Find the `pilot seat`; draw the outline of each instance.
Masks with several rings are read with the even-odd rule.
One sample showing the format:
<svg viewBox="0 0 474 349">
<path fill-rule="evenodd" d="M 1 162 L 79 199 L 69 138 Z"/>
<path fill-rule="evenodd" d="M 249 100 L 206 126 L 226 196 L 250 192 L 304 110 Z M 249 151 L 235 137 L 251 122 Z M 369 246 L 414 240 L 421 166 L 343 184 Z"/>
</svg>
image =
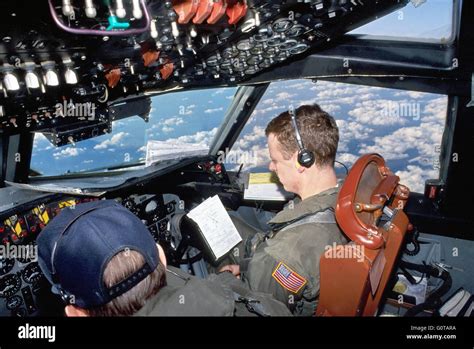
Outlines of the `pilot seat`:
<svg viewBox="0 0 474 349">
<path fill-rule="evenodd" d="M 409 195 L 409 189 L 399 183 L 399 177 L 395 175 L 387 168 L 383 157 L 377 154 L 367 154 L 358 159 L 351 169 L 339 193 L 335 213 L 337 222 L 350 241 L 347 245 L 333 245 L 320 258 L 320 292 L 319 301 L 316 311 L 316 316 L 376 316 L 383 294 L 394 268 L 406 233 L 410 225 L 407 216 L 403 210 Z"/>
</svg>

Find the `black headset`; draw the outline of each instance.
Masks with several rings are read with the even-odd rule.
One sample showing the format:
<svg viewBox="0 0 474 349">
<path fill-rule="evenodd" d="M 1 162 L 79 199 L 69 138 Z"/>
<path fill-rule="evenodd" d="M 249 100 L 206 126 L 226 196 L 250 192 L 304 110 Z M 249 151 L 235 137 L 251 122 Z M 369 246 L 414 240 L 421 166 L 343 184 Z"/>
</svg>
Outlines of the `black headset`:
<svg viewBox="0 0 474 349">
<path fill-rule="evenodd" d="M 289 112 L 295 133 L 296 138 L 299 149 L 297 160 L 300 165 L 307 168 L 311 167 L 315 161 L 315 157 L 312 151 L 310 151 L 304 147 L 299 130 L 297 125 L 296 118 L 295 110 L 292 104 L 289 107 Z"/>
</svg>

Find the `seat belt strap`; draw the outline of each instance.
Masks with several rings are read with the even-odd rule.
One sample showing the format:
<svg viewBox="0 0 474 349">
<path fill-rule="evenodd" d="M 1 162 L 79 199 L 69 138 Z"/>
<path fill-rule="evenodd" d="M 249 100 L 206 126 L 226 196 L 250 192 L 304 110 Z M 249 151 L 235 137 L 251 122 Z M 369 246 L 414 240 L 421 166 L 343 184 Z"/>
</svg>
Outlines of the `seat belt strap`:
<svg viewBox="0 0 474 349">
<path fill-rule="evenodd" d="M 330 224 L 335 224 L 336 222 L 334 211 L 333 207 L 329 207 L 329 208 L 302 216 L 292 221 L 279 224 L 275 224 L 272 228 L 273 233 L 282 232 L 289 229 L 294 228 L 300 225 L 311 223 Z"/>
</svg>

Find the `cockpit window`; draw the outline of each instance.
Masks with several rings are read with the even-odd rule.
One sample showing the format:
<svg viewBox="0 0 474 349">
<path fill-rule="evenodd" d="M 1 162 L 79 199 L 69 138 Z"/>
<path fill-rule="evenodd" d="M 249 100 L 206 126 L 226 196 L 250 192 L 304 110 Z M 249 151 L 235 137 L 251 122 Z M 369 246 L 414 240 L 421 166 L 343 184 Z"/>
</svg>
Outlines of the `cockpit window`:
<svg viewBox="0 0 474 349">
<path fill-rule="evenodd" d="M 349 33 L 350 34 L 360 34 L 367 35 L 371 37 L 381 37 L 385 39 L 396 40 L 408 40 L 446 43 L 453 39 L 453 13 L 454 5 L 453 0 L 414 0 L 406 6 L 388 15 L 378 19 Z"/>
<path fill-rule="evenodd" d="M 202 90 L 173 93 L 152 97 L 152 107 L 148 123 L 138 116 L 131 117 L 113 122 L 113 132 L 108 134 L 62 147 L 54 147 L 42 133 L 35 134 L 31 166 L 33 171 L 42 175 L 59 175 L 67 173 L 88 172 L 96 170 L 106 170 L 114 168 L 127 167 L 135 164 L 144 166 L 147 146 L 151 141 L 159 141 L 155 144 L 158 149 L 166 148 L 168 158 L 170 149 L 176 152 L 177 158 L 181 152 L 191 149 L 200 149 L 207 154 L 210 144 L 224 118 L 225 113 L 233 98 L 236 88 L 219 88 Z"/>
<path fill-rule="evenodd" d="M 307 80 L 272 82 L 226 157 L 228 169 L 237 170 L 243 162 L 242 171 L 255 172 L 268 171 L 269 157 L 266 143 L 265 128 L 269 121 L 280 113 L 287 110 L 290 103 L 296 106 L 317 103 L 335 118 L 339 128 L 340 137 L 337 160 L 349 167 L 363 154 L 376 152 L 382 155 L 393 172 L 401 177 L 401 182 L 416 192 L 423 192 L 425 179 L 438 179 L 440 166 L 439 158 L 447 111 L 447 96 L 410 91 L 319 81 L 315 83 Z M 344 168 L 336 163 L 336 170 L 340 176 L 345 173 Z"/>
</svg>

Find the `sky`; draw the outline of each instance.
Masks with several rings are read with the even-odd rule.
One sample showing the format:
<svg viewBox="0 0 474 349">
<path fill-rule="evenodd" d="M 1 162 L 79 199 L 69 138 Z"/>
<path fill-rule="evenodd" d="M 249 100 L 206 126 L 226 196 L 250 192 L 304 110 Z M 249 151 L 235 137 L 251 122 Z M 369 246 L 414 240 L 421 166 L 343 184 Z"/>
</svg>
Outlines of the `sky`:
<svg viewBox="0 0 474 349">
<path fill-rule="evenodd" d="M 397 37 L 442 40 L 442 38 L 449 38 L 451 34 L 453 4 L 453 0 L 428 0 L 417 7 L 411 4 L 409 4 L 401 9 L 357 29 L 352 32 L 358 34 L 385 35 Z"/>
<path fill-rule="evenodd" d="M 267 123 L 291 104 L 298 106 L 302 104 L 316 103 L 336 118 L 340 133 L 340 141 L 337 159 L 349 166 L 364 153 L 377 152 L 383 155 L 392 169 L 412 191 L 422 192 L 425 179 L 438 178 L 438 163 L 440 147 L 446 117 L 447 97 L 438 95 L 320 81 L 316 83 L 304 80 L 273 82 L 258 105 L 226 159 L 228 169 L 235 169 L 244 162 L 243 170 L 256 172 L 266 170 L 269 160 L 264 130 Z M 152 98 L 152 110 L 148 124 L 138 117 L 127 118 L 113 123 L 113 133 L 59 148 L 54 148 L 42 134 L 36 134 L 31 167 L 44 175 L 55 175 L 70 172 L 90 171 L 97 168 L 137 162 L 145 159 L 147 141 L 153 140 L 209 146 L 223 120 L 236 88 L 203 90 L 174 93 Z M 403 11 L 403 18 L 396 12 L 362 28 L 357 32 L 363 33 L 404 35 L 436 39 L 449 36 L 451 6 L 449 1 L 430 0 L 416 9 L 410 3 Z"/>
</svg>

